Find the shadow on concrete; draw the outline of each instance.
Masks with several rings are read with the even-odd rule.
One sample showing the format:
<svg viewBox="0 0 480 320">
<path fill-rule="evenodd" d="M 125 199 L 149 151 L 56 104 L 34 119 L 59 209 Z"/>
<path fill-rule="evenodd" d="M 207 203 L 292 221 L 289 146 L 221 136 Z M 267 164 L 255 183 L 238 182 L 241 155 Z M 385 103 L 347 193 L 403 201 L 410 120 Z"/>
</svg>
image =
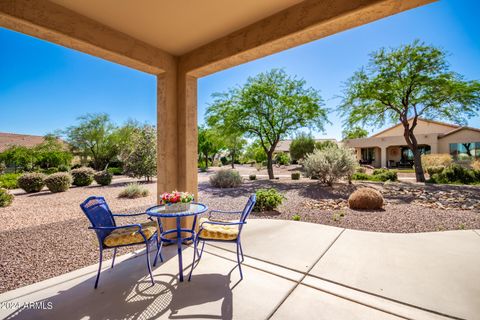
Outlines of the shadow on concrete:
<svg viewBox="0 0 480 320">
<path fill-rule="evenodd" d="M 43 300 L 33 301 L 34 305 L 20 307 L 4 319 L 150 319 L 156 319 L 160 317 L 175 319 L 232 319 L 233 314 L 232 299 L 232 290 L 237 284 L 231 284 L 230 275 L 235 268 L 226 275 L 214 273 L 210 274 L 192 275 L 192 282 L 177 283 L 178 274 L 160 273 L 154 274 L 155 286 L 151 284 L 149 277 L 145 275 L 144 255 L 118 263 L 113 270 L 107 269 L 102 272 L 98 290 L 93 288 L 95 275 L 66 290 L 60 290 L 54 295 Z M 222 300 L 220 310 L 209 310 L 201 307 L 193 309 L 203 313 L 193 312 L 189 308 L 211 302 Z M 176 259 L 176 254 L 169 254 L 165 259 Z M 155 269 L 162 269 L 161 263 Z"/>
</svg>

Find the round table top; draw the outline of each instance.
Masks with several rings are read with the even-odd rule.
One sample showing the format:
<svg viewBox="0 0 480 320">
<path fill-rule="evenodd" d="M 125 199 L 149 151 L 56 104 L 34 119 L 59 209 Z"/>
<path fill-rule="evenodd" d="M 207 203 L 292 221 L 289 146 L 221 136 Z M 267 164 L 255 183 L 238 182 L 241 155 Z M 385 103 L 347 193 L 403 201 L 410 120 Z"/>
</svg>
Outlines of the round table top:
<svg viewBox="0 0 480 320">
<path fill-rule="evenodd" d="M 191 204 L 190 202 L 190 207 L 187 211 L 175 212 L 165 212 L 165 206 L 164 204 L 158 205 L 151 207 L 146 210 L 146 214 L 150 216 L 161 217 L 178 217 L 195 215 L 203 213 L 207 211 L 208 207 L 205 205 L 200 203 L 196 203 L 192 202 Z"/>
</svg>

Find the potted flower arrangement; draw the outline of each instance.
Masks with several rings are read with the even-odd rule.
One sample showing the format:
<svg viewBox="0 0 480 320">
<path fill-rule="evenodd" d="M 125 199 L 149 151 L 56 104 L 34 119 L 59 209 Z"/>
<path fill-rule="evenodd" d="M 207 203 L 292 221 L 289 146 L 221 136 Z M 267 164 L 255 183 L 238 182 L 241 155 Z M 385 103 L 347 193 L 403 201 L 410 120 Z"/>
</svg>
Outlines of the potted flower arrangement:
<svg viewBox="0 0 480 320">
<path fill-rule="evenodd" d="M 160 198 L 161 199 L 161 203 L 165 205 L 164 212 L 183 212 L 188 211 L 190 207 L 190 203 L 194 200 L 194 195 L 186 192 L 173 191 L 172 193 L 163 193 Z"/>
</svg>

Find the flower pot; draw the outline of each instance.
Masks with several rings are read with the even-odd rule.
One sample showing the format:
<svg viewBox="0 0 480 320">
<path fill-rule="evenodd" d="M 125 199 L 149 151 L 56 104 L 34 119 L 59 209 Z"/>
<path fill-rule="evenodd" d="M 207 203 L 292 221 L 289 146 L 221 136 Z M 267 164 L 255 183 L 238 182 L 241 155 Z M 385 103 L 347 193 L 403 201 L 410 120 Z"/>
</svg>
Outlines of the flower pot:
<svg viewBox="0 0 480 320">
<path fill-rule="evenodd" d="M 165 204 L 164 212 L 167 213 L 183 212 L 187 212 L 190 208 L 190 203 L 169 203 Z"/>
</svg>

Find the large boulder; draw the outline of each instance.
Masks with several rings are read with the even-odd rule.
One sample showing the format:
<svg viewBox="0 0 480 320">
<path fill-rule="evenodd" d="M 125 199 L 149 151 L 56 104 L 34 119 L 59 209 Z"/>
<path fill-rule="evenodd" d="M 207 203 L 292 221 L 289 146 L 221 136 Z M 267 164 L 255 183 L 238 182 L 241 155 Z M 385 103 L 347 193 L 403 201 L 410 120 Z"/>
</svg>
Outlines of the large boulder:
<svg viewBox="0 0 480 320">
<path fill-rule="evenodd" d="M 360 188 L 353 192 L 350 196 L 348 200 L 348 204 L 351 209 L 370 210 L 377 210 L 382 208 L 384 200 L 382 194 L 378 191 L 372 188 L 367 188 L 363 187 L 365 188 Z"/>
</svg>

